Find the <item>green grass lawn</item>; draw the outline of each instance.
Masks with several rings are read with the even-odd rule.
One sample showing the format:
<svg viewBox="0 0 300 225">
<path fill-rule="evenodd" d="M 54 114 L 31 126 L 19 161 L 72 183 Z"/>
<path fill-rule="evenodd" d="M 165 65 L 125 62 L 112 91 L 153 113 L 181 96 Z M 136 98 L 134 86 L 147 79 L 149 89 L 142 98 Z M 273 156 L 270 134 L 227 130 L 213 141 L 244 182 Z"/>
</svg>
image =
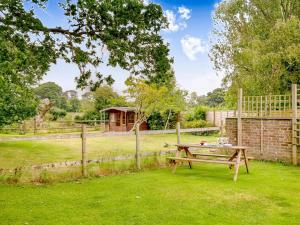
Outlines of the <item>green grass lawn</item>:
<svg viewBox="0 0 300 225">
<path fill-rule="evenodd" d="M 78 182 L 63 183 L 46 186 L 24 185 L 26 186 L 0 185 L 0 224 L 6 225 L 25 224 L 43 225 L 78 224 L 152 224 L 156 225 L 179 224 L 201 224 L 205 225 L 226 224 L 260 224 L 264 225 L 275 224 L 299 224 L 300 218 L 300 168 L 273 163 L 251 162 L 251 172 L 248 176 L 242 166 L 237 183 L 232 182 L 232 172 L 223 165 L 209 165 L 199 164 L 191 170 L 184 166 L 180 166 L 175 175 L 171 174 L 170 169 L 164 169 L 150 170 L 138 173 L 82 180 Z"/>
<path fill-rule="evenodd" d="M 57 162 L 69 160 L 81 160 L 81 139 L 64 139 L 62 140 L 53 140 L 31 141 L 0 142 L 0 168 L 11 168 L 19 166 L 24 166 L 40 164 L 44 163 Z M 134 154 L 135 150 L 135 136 L 116 136 L 112 137 L 106 137 L 88 138 L 87 143 L 88 159 L 96 159 L 102 156 L 111 156 L 129 154 Z M 141 136 L 141 142 L 142 152 L 146 152 L 163 151 L 172 149 L 176 149 L 174 145 L 176 142 L 176 134 L 164 134 L 162 135 L 149 135 Z M 211 142 L 217 141 L 215 136 L 197 136 L 189 134 L 182 134 L 181 139 L 182 143 L 199 143 L 202 139 Z M 165 143 L 169 143 L 169 147 L 164 147 Z"/>
</svg>

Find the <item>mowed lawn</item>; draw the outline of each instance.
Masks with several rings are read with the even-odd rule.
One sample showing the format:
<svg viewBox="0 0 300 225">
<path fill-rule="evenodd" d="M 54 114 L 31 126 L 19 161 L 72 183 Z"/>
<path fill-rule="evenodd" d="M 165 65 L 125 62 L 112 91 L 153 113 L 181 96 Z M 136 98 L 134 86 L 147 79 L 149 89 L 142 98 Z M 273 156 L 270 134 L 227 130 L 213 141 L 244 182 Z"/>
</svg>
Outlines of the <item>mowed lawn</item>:
<svg viewBox="0 0 300 225">
<path fill-rule="evenodd" d="M 57 140 L 27 141 L 0 142 L 0 168 L 11 168 L 19 166 L 25 166 L 45 163 L 65 161 L 70 160 L 81 160 L 81 139 L 59 139 Z M 112 137 L 106 137 L 88 138 L 87 143 L 88 159 L 96 159 L 103 156 L 114 156 L 119 155 L 134 154 L 135 150 L 135 136 L 116 136 Z M 161 135 L 149 135 L 141 136 L 141 144 L 142 152 L 153 152 L 166 151 L 172 149 L 176 149 L 175 145 L 177 140 L 175 134 L 165 134 Z M 182 143 L 200 143 L 201 140 L 205 140 L 209 142 L 215 142 L 217 138 L 214 136 L 198 136 L 190 134 L 182 134 L 181 139 Z"/>
<path fill-rule="evenodd" d="M 251 174 L 247 175 L 244 167 L 241 168 L 237 184 L 232 181 L 232 174 L 225 165 L 197 165 L 191 170 L 186 166 L 180 166 L 174 176 L 168 168 L 164 169 L 150 170 L 136 173 L 89 179 L 68 183 L 63 183 L 46 186 L 22 186 L 0 185 L 0 224 L 7 225 L 14 224 L 55 225 L 66 224 L 122 224 L 126 225 L 141 224 L 165 225 L 170 224 L 201 224 L 205 225 L 260 224 L 264 225 L 277 224 L 299 224 L 300 218 L 300 168 L 273 163 L 251 162 Z"/>
</svg>

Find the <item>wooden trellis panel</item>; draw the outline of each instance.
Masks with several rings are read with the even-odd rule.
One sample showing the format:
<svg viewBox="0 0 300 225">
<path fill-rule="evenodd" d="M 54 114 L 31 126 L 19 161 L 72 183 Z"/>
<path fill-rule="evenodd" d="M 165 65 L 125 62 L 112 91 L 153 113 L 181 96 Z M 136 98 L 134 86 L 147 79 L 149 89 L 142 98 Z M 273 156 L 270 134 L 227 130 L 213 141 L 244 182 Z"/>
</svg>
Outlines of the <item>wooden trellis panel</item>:
<svg viewBox="0 0 300 225">
<path fill-rule="evenodd" d="M 291 117 L 292 115 L 292 99 L 291 95 L 269 95 L 265 96 L 243 96 L 242 113 L 243 117 L 276 117 L 280 118 L 285 117 Z M 299 100 L 299 104 L 300 106 L 300 102 Z"/>
</svg>

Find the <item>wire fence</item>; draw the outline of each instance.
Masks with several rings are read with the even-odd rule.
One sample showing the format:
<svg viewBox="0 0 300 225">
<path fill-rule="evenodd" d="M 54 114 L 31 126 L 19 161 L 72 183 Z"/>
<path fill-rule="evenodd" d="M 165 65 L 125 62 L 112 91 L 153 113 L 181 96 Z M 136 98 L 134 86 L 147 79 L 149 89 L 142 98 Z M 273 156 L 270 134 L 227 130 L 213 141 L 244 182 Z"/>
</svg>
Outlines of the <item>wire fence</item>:
<svg viewBox="0 0 300 225">
<path fill-rule="evenodd" d="M 1 128 L 0 129 L 0 133 L 13 134 L 11 133 L 20 134 L 38 134 L 57 133 L 61 133 L 80 132 L 82 124 L 85 124 L 88 131 L 103 131 L 107 130 L 108 122 L 104 120 L 84 120 L 78 121 L 74 120 L 52 121 L 43 121 L 43 122 L 39 124 L 34 120 L 28 120 L 18 124 L 14 124 L 9 126 L 5 126 Z"/>
</svg>

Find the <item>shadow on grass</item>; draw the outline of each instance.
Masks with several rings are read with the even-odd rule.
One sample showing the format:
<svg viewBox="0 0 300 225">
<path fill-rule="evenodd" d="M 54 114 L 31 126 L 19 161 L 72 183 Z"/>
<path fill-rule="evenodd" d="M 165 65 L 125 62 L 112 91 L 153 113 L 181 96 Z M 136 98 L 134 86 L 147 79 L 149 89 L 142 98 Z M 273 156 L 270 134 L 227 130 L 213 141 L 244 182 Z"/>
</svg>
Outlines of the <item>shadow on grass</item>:
<svg viewBox="0 0 300 225">
<path fill-rule="evenodd" d="M 176 174 L 172 174 L 171 168 L 170 171 L 169 169 L 170 174 L 177 176 L 184 177 L 190 179 L 200 179 L 202 178 L 207 180 L 208 181 L 216 181 L 220 182 L 227 181 L 233 181 L 234 169 L 230 169 L 227 165 L 222 166 L 218 165 L 203 165 L 199 164 L 197 165 L 193 165 L 191 170 L 188 165 L 179 165 L 176 170 Z M 245 167 L 240 167 L 238 176 L 238 180 L 243 178 L 246 177 L 250 177 L 247 175 L 251 175 L 252 174 L 247 174 L 246 171 Z"/>
</svg>

